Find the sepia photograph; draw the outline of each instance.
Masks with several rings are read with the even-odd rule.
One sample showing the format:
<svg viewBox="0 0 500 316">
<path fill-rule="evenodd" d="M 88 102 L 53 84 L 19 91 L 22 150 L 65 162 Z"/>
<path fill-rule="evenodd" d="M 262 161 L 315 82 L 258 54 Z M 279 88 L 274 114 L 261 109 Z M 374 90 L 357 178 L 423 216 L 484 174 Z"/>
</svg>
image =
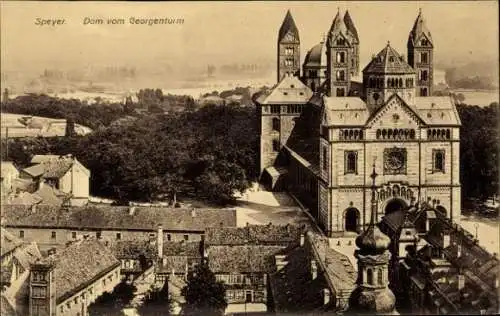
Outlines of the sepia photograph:
<svg viewBox="0 0 500 316">
<path fill-rule="evenodd" d="M 0 316 L 196 316 L 461 315 L 496 315 L 500 314 L 499 77 L 499 2 L 491 1 L 0 1 L 1 181 Z"/>
</svg>

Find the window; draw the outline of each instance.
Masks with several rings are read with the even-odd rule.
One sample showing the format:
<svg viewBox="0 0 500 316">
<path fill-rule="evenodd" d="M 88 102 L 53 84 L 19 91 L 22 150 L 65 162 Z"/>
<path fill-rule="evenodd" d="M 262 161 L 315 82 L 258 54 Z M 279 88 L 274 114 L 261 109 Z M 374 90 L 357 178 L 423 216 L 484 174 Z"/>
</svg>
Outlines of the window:
<svg viewBox="0 0 500 316">
<path fill-rule="evenodd" d="M 426 64 L 428 63 L 428 53 L 426 52 L 422 52 L 420 55 L 420 62 Z"/>
<path fill-rule="evenodd" d="M 420 73 L 420 80 L 425 81 L 429 80 L 428 79 L 428 74 L 427 70 L 422 70 Z"/>
<path fill-rule="evenodd" d="M 337 88 L 336 91 L 336 96 L 339 97 L 343 97 L 345 96 L 345 92 L 344 88 Z"/>
<path fill-rule="evenodd" d="M 287 47 L 285 50 L 285 54 L 288 55 L 293 55 L 294 53 L 294 48 L 292 47 Z"/>
<path fill-rule="evenodd" d="M 343 38 L 338 38 L 336 42 L 337 45 L 341 46 L 345 45 L 345 39 Z"/>
<path fill-rule="evenodd" d="M 394 62 L 394 57 L 392 56 L 389 57 L 389 62 Z"/>
<path fill-rule="evenodd" d="M 272 121 L 272 129 L 275 131 L 279 131 L 280 129 L 280 120 L 277 118 L 273 118 Z"/>
<path fill-rule="evenodd" d="M 291 58 L 287 58 L 285 61 L 285 66 L 293 66 L 294 62 L 295 61 Z"/>
<path fill-rule="evenodd" d="M 184 236 L 184 240 L 187 241 L 189 240 L 189 235 L 185 234 Z"/>
<path fill-rule="evenodd" d="M 56 233 L 57 232 L 53 231 L 51 233 L 51 239 L 56 239 Z"/>
<path fill-rule="evenodd" d="M 24 238 L 24 232 L 25 231 L 21 230 L 19 232 L 19 238 Z"/>
<path fill-rule="evenodd" d="M 323 170 L 327 170 L 328 161 L 327 158 L 327 154 L 328 152 L 326 147 L 324 147 L 323 150 Z"/>
<path fill-rule="evenodd" d="M 34 297 L 41 298 L 46 297 L 46 287 L 37 286 L 33 286 L 35 287 L 32 287 L 32 296 Z"/>
<path fill-rule="evenodd" d="M 271 113 L 275 114 L 280 113 L 280 105 L 271 105 Z"/>
<path fill-rule="evenodd" d="M 421 88 L 420 91 L 420 95 L 423 96 L 427 96 L 427 88 Z"/>
<path fill-rule="evenodd" d="M 72 232 L 72 239 L 76 239 L 76 232 Z"/>
<path fill-rule="evenodd" d="M 101 232 L 99 231 L 97 232 L 96 233 L 96 238 L 99 239 L 101 238 Z"/>
<path fill-rule="evenodd" d="M 373 273 L 372 269 L 367 269 L 367 282 L 369 285 L 373 285 Z"/>
<path fill-rule="evenodd" d="M 273 139 L 273 151 L 275 151 L 275 152 L 279 151 L 280 147 L 279 140 L 275 139 L 274 141 Z"/>
<path fill-rule="evenodd" d="M 445 171 L 445 154 L 444 150 L 433 150 L 433 157 L 434 155 L 433 164 L 433 172 L 440 172 L 444 173 Z"/>
<path fill-rule="evenodd" d="M 167 234 L 167 240 L 170 241 L 171 241 L 171 234 Z"/>
<path fill-rule="evenodd" d="M 310 70 L 308 71 L 309 77 L 310 78 L 316 78 L 317 76 L 317 72 L 314 70 Z"/>
<path fill-rule="evenodd" d="M 357 174 L 357 152 L 355 151 L 346 151 L 345 154 L 345 174 L 352 173 Z"/>
<path fill-rule="evenodd" d="M 337 52 L 336 55 L 336 62 L 339 63 L 345 63 L 345 52 Z"/>
<path fill-rule="evenodd" d="M 119 240 L 121 239 L 121 233 L 116 233 L 116 239 Z"/>
<path fill-rule="evenodd" d="M 339 81 L 344 81 L 345 79 L 345 71 L 343 70 L 339 70 L 341 71 L 337 71 L 336 74 L 336 80 Z"/>
<path fill-rule="evenodd" d="M 425 38 L 421 40 L 421 45 L 423 46 L 427 46 L 428 43 L 427 38 L 426 40 Z"/>
<path fill-rule="evenodd" d="M 378 272 L 378 283 L 379 285 L 383 285 L 383 269 L 379 269 Z"/>
</svg>

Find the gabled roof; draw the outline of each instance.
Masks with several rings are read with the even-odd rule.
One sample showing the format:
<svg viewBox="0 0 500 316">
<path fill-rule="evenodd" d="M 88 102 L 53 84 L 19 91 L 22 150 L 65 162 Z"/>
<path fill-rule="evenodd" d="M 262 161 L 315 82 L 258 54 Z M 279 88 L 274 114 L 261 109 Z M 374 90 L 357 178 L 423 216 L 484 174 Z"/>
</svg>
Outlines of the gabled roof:
<svg viewBox="0 0 500 316">
<path fill-rule="evenodd" d="M 157 254 L 157 248 L 156 243 L 152 243 L 148 240 L 121 240 L 112 242 L 108 247 L 117 259 L 134 259 L 138 260 L 142 255 L 147 259 L 152 259 L 156 258 Z"/>
<path fill-rule="evenodd" d="M 423 121 L 428 125 L 461 125 L 461 121 L 458 113 L 456 109 L 455 103 L 453 97 L 449 96 L 431 96 L 427 97 L 415 97 L 415 109 Z"/>
<path fill-rule="evenodd" d="M 91 206 L 62 208 L 57 206 L 37 205 L 36 210 L 32 210 L 29 206 L 17 205 L 4 205 L 5 226 L 34 227 L 64 227 L 78 230 L 85 229 L 106 229 L 157 230 L 157 226 L 161 224 L 164 230 L 203 231 L 208 227 L 223 226 L 236 226 L 236 211 L 232 209 L 197 209 L 194 215 L 192 209 L 153 207 L 137 207 L 131 216 L 129 212 L 130 208 L 113 206 L 99 207 Z"/>
<path fill-rule="evenodd" d="M 2 257 L 6 254 L 13 251 L 17 248 L 23 244 L 23 241 L 15 236 L 4 228 L 2 227 L 0 228 L 1 236 L 1 248 L 0 246 L 1 257 Z"/>
<path fill-rule="evenodd" d="M 313 93 L 309 87 L 307 86 L 295 76 L 284 76 L 280 82 L 273 88 L 269 94 L 263 94 L 259 96 L 256 100 L 257 103 L 262 104 L 306 104 L 308 100 L 312 97 Z"/>
<path fill-rule="evenodd" d="M 66 174 L 75 163 L 83 170 L 85 174 L 89 175 L 90 171 L 83 166 L 76 158 L 69 156 L 43 155 L 36 155 L 32 158 L 31 162 L 36 164 L 27 168 L 22 171 L 33 177 L 52 178 L 60 178 Z"/>
<path fill-rule="evenodd" d="M 234 246 L 211 246 L 207 249 L 208 257 L 208 262 L 211 272 L 224 274 L 229 273 L 268 273 L 272 272 L 274 255 L 278 254 L 284 251 L 286 248 L 282 246 L 243 245 L 238 245 Z"/>
<path fill-rule="evenodd" d="M 425 35 L 426 38 L 429 42 L 432 47 L 432 37 L 430 32 L 427 26 L 421 10 L 420 10 L 418 15 L 415 21 L 412 29 L 410 32 L 408 41 L 415 45 L 418 40 L 420 39 L 421 35 Z"/>
<path fill-rule="evenodd" d="M 370 62 L 363 70 L 363 73 L 392 74 L 412 74 L 416 71 L 400 56 L 396 50 L 391 47 L 389 43 L 384 47 Z"/>
<path fill-rule="evenodd" d="M 53 265 L 55 270 L 56 302 L 59 303 L 72 295 L 81 288 L 89 284 L 101 275 L 110 271 L 114 268 L 120 265 L 120 262 L 103 243 L 93 238 L 87 238 L 71 243 L 65 248 L 46 258 L 37 262 L 38 263 Z"/>
<path fill-rule="evenodd" d="M 278 41 L 281 42 L 284 38 L 286 34 L 290 33 L 295 37 L 296 41 L 300 41 L 299 36 L 299 32 L 294 20 L 290 12 L 290 10 L 288 10 L 280 28 L 278 37 Z"/>
<path fill-rule="evenodd" d="M 346 10 L 344 17 L 344 19 L 343 19 L 348 31 L 352 34 L 353 38 L 355 39 L 357 43 L 359 43 L 359 39 L 357 30 L 351 17 L 348 10 Z"/>
<path fill-rule="evenodd" d="M 384 115 L 383 112 L 384 108 L 385 108 L 390 104 L 391 104 L 394 99 L 398 99 L 397 100 L 402 107 L 402 108 L 406 110 L 410 115 L 419 125 L 421 124 L 425 124 L 425 122 L 415 108 L 407 104 L 404 99 L 399 96 L 398 94 L 394 93 L 387 100 L 383 105 L 379 107 L 371 114 L 369 120 L 365 123 L 368 125 L 372 123 L 377 119 L 377 115 L 379 115 L 379 113 L 383 113 L 380 115 Z"/>
<path fill-rule="evenodd" d="M 296 243 L 298 243 L 300 236 L 304 229 L 302 227 L 295 225 L 248 225 L 244 227 L 219 227 L 207 228 L 205 235 L 205 245 L 243 245 L 247 244 L 286 245 Z"/>
<path fill-rule="evenodd" d="M 30 269 L 30 265 L 36 262 L 37 260 L 42 258 L 42 254 L 41 254 L 37 244 L 34 242 L 24 247 L 20 248 L 15 252 L 14 256 L 15 258 L 22 267 L 26 270 Z"/>
<path fill-rule="evenodd" d="M 328 126 L 363 126 L 370 116 L 368 108 L 363 100 L 358 97 L 330 97 L 324 96 L 323 99 L 325 120 L 324 118 L 324 124 Z"/>
</svg>

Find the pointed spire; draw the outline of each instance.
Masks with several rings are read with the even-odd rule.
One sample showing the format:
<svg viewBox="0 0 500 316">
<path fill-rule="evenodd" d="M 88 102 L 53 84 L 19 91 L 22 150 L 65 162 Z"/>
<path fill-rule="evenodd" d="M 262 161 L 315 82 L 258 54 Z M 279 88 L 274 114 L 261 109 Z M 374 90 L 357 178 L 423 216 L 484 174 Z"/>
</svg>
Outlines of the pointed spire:
<svg viewBox="0 0 500 316">
<path fill-rule="evenodd" d="M 412 29 L 409 36 L 409 41 L 410 41 L 414 44 L 419 39 L 422 34 L 424 34 L 428 41 L 432 44 L 432 39 L 431 34 L 428 28 L 427 27 L 421 8 L 419 8 L 419 13 L 415 21 Z"/>
<path fill-rule="evenodd" d="M 279 33 L 278 41 L 282 41 L 286 34 L 290 33 L 294 36 L 297 41 L 300 41 L 299 36 L 298 28 L 297 27 L 290 11 L 288 9 L 285 17 L 280 28 Z"/>
<path fill-rule="evenodd" d="M 359 43 L 359 39 L 357 30 L 351 17 L 348 10 L 346 10 L 345 14 L 343 19 L 348 31 L 349 31 L 358 43 Z"/>
<path fill-rule="evenodd" d="M 335 35 L 340 32 L 341 33 L 345 36 L 347 32 L 347 29 L 345 24 L 343 20 L 340 16 L 340 11 L 339 7 L 336 15 L 337 16 L 335 16 L 330 29 L 329 35 Z"/>
</svg>

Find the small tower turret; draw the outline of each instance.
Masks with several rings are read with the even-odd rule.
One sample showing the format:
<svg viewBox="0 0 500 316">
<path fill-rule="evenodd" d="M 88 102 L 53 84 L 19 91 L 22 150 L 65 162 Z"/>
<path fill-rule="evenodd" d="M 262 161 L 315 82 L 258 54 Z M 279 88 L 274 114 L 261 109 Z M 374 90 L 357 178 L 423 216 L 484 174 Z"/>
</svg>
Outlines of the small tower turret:
<svg viewBox="0 0 500 316">
<path fill-rule="evenodd" d="M 388 267 L 390 256 L 388 249 L 391 240 L 379 230 L 375 223 L 377 214 L 377 204 L 375 180 L 377 174 L 375 171 L 375 164 L 373 164 L 372 181 L 371 218 L 368 228 L 356 238 L 356 244 L 359 249 L 354 253 L 358 261 L 358 276 L 356 289 L 352 292 L 349 303 L 350 312 L 358 314 L 367 314 L 371 315 L 378 314 L 393 314 L 395 305 L 395 297 L 392 291 L 388 287 Z"/>
<path fill-rule="evenodd" d="M 418 96 L 432 96 L 433 80 L 433 42 L 431 34 L 426 24 L 421 9 L 417 18 L 409 35 L 407 44 L 408 56 L 408 62 L 415 70 L 417 74 L 416 91 Z"/>
<path fill-rule="evenodd" d="M 279 30 L 277 48 L 277 81 L 280 82 L 283 77 L 288 75 L 300 77 L 300 41 L 299 32 L 294 20 L 289 10 L 288 10 L 283 22 Z"/>
<path fill-rule="evenodd" d="M 350 56 L 350 61 L 351 65 L 350 66 L 351 76 L 358 76 L 360 71 L 359 50 L 359 46 L 360 42 L 357 30 L 351 17 L 348 10 L 346 10 L 345 14 L 343 19 L 346 26 L 349 34 L 353 39 L 352 46 L 352 50 Z"/>
</svg>

